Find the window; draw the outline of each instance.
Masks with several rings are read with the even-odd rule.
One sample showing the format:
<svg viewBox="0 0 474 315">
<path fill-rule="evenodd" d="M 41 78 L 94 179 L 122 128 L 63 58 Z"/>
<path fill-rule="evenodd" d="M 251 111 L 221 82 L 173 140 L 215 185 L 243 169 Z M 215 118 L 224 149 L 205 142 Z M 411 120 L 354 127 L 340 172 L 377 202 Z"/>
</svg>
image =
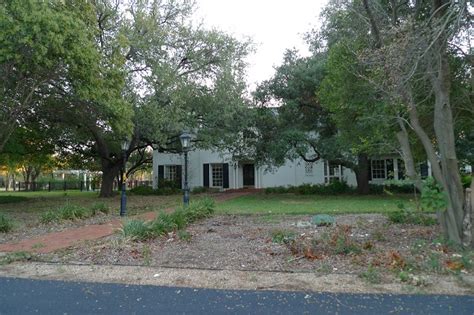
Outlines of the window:
<svg viewBox="0 0 474 315">
<path fill-rule="evenodd" d="M 372 179 L 386 179 L 386 160 L 371 160 Z"/>
<path fill-rule="evenodd" d="M 313 167 L 314 163 L 312 162 L 305 162 L 305 175 L 308 176 L 313 176 Z"/>
<path fill-rule="evenodd" d="M 176 181 L 178 178 L 178 166 L 176 165 L 165 165 L 165 167 L 164 178 L 171 181 Z"/>
<path fill-rule="evenodd" d="M 343 171 L 342 166 L 338 164 L 330 163 L 329 161 L 325 161 L 324 164 L 324 169 L 325 183 L 328 183 L 336 181 L 341 181 L 342 179 Z"/>
<path fill-rule="evenodd" d="M 223 185 L 223 168 L 222 164 L 212 164 L 212 186 L 215 187 L 222 187 Z"/>
</svg>

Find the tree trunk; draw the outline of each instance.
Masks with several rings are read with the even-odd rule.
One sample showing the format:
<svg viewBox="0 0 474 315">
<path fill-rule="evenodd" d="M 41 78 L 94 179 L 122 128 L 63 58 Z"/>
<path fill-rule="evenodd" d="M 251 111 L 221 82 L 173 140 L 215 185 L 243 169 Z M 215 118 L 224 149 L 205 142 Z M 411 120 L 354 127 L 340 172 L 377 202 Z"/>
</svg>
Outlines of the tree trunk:
<svg viewBox="0 0 474 315">
<path fill-rule="evenodd" d="M 357 185 L 357 193 L 365 195 L 365 194 L 369 194 L 370 191 L 369 186 L 369 160 L 367 155 L 365 154 L 359 154 L 358 157 L 358 165 L 356 169 L 355 170 Z"/>
<path fill-rule="evenodd" d="M 104 198 L 113 197 L 113 183 L 119 172 L 121 168 L 121 162 L 117 162 L 113 163 L 107 160 L 106 161 L 102 160 L 102 183 L 100 192 L 99 197 Z"/>
<path fill-rule="evenodd" d="M 422 190 L 422 182 L 416 171 L 415 166 L 414 160 L 409 140 L 409 136 L 404 123 L 400 118 L 397 118 L 401 130 L 396 134 L 396 136 L 399 142 L 402 153 L 402 157 L 404 161 L 406 173 L 409 179 L 413 181 L 416 188 L 420 191 Z"/>
<path fill-rule="evenodd" d="M 454 125 L 450 103 L 449 91 L 450 91 L 449 65 L 445 52 L 441 51 L 439 56 L 438 75 L 431 78 L 435 93 L 434 128 L 439 150 L 444 188 L 447 194 L 448 204 L 447 210 L 442 212 L 440 216 L 442 226 L 446 236 L 457 244 L 461 244 L 463 231 L 463 222 L 464 216 L 463 205 L 464 201 L 463 190 L 455 148 Z"/>
</svg>

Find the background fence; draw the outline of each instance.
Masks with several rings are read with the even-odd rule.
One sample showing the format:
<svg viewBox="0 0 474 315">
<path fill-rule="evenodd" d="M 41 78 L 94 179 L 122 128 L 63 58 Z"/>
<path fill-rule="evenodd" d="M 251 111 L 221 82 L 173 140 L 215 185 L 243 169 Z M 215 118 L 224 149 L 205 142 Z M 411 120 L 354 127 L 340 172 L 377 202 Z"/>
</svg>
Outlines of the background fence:
<svg viewBox="0 0 474 315">
<path fill-rule="evenodd" d="M 99 191 L 101 188 L 101 181 L 50 181 L 48 182 L 16 182 L 15 184 L 8 187 L 4 184 L 0 186 L 0 191 L 65 191 L 69 190 L 88 191 Z M 131 189 L 140 186 L 152 186 L 152 181 L 127 180 L 127 189 Z M 121 188 L 118 181 L 114 181 L 113 186 L 113 190 L 120 190 Z"/>
</svg>

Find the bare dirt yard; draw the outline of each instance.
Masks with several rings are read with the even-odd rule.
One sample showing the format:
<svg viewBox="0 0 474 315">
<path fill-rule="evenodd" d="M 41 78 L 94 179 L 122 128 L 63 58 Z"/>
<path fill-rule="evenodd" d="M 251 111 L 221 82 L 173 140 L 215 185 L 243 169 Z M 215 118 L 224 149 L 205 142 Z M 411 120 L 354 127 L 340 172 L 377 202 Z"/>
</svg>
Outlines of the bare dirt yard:
<svg viewBox="0 0 474 315">
<path fill-rule="evenodd" d="M 48 267 L 54 277 L 81 276 L 93 280 L 105 278 L 113 281 L 206 287 L 341 291 L 358 292 L 373 292 L 473 294 L 472 279 L 472 252 L 464 252 L 436 238 L 440 233 L 438 226 L 423 226 L 403 224 L 390 224 L 384 215 L 376 214 L 336 215 L 336 224 L 331 226 L 317 226 L 310 223 L 312 216 L 225 215 L 217 215 L 191 225 L 186 230 L 170 233 L 166 236 L 151 241 L 139 242 L 123 238 L 119 233 L 97 241 L 89 242 L 51 254 L 39 256 L 36 260 L 51 263 Z M 124 275 L 121 268 L 134 273 Z M 62 266 L 59 272 L 54 272 L 56 266 Z"/>
</svg>

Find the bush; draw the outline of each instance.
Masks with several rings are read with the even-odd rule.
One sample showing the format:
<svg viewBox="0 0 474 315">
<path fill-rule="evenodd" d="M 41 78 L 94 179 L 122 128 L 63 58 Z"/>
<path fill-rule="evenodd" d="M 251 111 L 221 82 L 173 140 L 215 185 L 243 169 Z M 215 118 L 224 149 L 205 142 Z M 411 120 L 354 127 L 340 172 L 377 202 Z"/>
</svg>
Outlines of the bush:
<svg viewBox="0 0 474 315">
<path fill-rule="evenodd" d="M 461 179 L 462 183 L 462 184 L 465 189 L 470 187 L 472 181 L 472 177 L 469 173 L 468 175 L 462 175 Z"/>
<path fill-rule="evenodd" d="M 138 186 L 138 187 L 131 188 L 129 192 L 132 194 L 137 195 L 155 195 L 154 190 L 152 187 L 148 186 Z"/>
<path fill-rule="evenodd" d="M 335 181 L 328 184 L 303 184 L 299 186 L 292 186 L 286 187 L 282 186 L 265 188 L 265 194 L 276 194 L 291 193 L 303 195 L 319 194 L 320 195 L 332 195 L 352 193 L 354 192 L 354 188 L 350 187 L 346 182 L 342 181 Z"/>
<path fill-rule="evenodd" d="M 142 241 L 147 239 L 150 237 L 151 233 L 150 229 L 147 223 L 143 221 L 139 220 L 131 220 L 125 222 L 121 230 L 123 236 L 129 238 L 133 240 Z"/>
<path fill-rule="evenodd" d="M 178 208 L 174 213 L 160 213 L 152 222 L 134 221 L 130 221 L 125 224 L 122 230 L 122 234 L 127 237 L 130 237 L 135 240 L 143 240 L 158 237 L 174 231 L 178 231 L 184 228 L 189 224 L 203 218 L 210 216 L 214 211 L 214 201 L 208 197 L 200 200 L 193 202 L 187 207 Z"/>
<path fill-rule="evenodd" d="M 77 205 L 71 204 L 66 204 L 58 209 L 58 211 L 60 219 L 65 220 L 73 220 L 86 218 L 91 216 L 93 214 L 89 210 L 83 207 Z"/>
<path fill-rule="evenodd" d="M 418 210 L 412 210 L 407 208 L 402 204 L 398 204 L 399 209 L 388 213 L 387 216 L 390 222 L 398 224 L 407 224 L 422 225 L 426 226 L 433 225 L 437 224 L 437 220 L 434 218 Z"/>
<path fill-rule="evenodd" d="M 8 217 L 2 214 L 0 214 L 0 232 L 5 233 L 7 233 L 13 229 L 13 220 Z"/>
<path fill-rule="evenodd" d="M 286 244 L 296 239 L 296 233 L 292 231 L 278 229 L 271 232 L 271 238 L 273 243 L 284 244 Z"/>
<path fill-rule="evenodd" d="M 40 218 L 40 222 L 46 224 L 59 221 L 60 219 L 59 215 L 56 211 L 50 210 L 46 212 L 41 214 Z"/>
<path fill-rule="evenodd" d="M 97 202 L 99 203 L 94 203 L 90 209 L 91 211 L 91 215 L 94 216 L 99 213 L 103 213 L 106 214 L 110 213 L 110 209 L 109 209 L 108 205 L 102 202 Z"/>
<path fill-rule="evenodd" d="M 161 187 L 157 189 L 153 189 L 152 187 L 148 186 L 137 186 L 139 187 L 132 188 L 130 191 L 131 194 L 137 195 L 141 195 L 145 196 L 150 195 L 170 195 L 177 194 L 181 192 L 181 189 L 173 187 Z"/>
<path fill-rule="evenodd" d="M 0 204 L 15 203 L 26 201 L 29 198 L 22 196 L 13 196 L 7 195 L 9 196 L 0 196 Z"/>
</svg>

